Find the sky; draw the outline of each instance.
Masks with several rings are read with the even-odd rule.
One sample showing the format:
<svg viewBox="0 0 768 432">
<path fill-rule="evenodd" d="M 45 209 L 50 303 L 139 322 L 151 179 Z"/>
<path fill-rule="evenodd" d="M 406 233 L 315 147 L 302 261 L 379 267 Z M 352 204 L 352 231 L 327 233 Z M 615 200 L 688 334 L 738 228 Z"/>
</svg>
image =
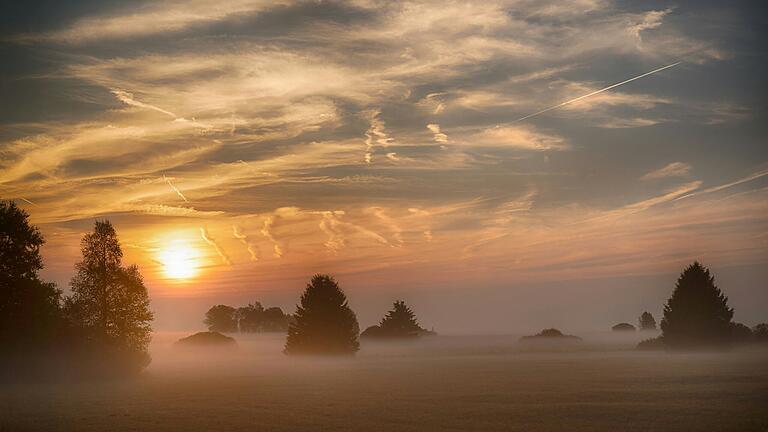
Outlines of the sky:
<svg viewBox="0 0 768 432">
<path fill-rule="evenodd" d="M 768 318 L 768 172 L 765 7 L 758 2 L 577 0 L 566 2 L 524 0 L 463 2 L 175 0 L 160 2 L 129 1 L 25 2 L 2 6 L 0 32 L 0 198 L 16 200 L 46 236 L 44 276 L 65 290 L 79 256 L 79 240 L 99 219 L 110 219 L 118 231 L 127 263 L 138 264 L 150 292 L 158 330 L 200 327 L 203 312 L 213 304 L 243 305 L 255 300 L 292 311 L 302 289 L 313 273 L 335 274 L 364 326 L 375 323 L 396 298 L 407 300 L 425 326 L 456 333 L 525 331 L 555 325 L 570 329 L 599 329 L 623 321 L 633 322 L 644 309 L 659 315 L 681 269 L 696 259 L 709 266 L 736 310 L 736 319 L 751 325 Z"/>
</svg>

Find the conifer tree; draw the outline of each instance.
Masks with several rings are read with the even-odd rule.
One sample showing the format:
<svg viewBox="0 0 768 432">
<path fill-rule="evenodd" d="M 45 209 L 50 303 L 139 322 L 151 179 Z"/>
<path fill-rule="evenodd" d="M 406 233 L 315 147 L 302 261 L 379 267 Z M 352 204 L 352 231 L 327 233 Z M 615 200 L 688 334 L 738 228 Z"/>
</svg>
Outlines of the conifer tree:
<svg viewBox="0 0 768 432">
<path fill-rule="evenodd" d="M 382 335 L 389 336 L 400 337 L 417 336 L 421 329 L 413 312 L 403 301 L 395 301 L 393 309 L 389 311 L 381 321 L 379 325 L 380 329 Z"/>
<path fill-rule="evenodd" d="M 664 308 L 664 314 L 661 325 L 665 345 L 669 348 L 684 348 L 704 346 L 715 346 L 728 344 L 730 340 L 730 326 L 734 310 L 728 307 L 727 298 L 715 284 L 714 279 L 709 270 L 696 261 L 682 272 L 676 283 L 676 288 Z"/>
<path fill-rule="evenodd" d="M 348 306 L 346 297 L 332 276 L 316 274 L 311 280 L 302 296 L 295 315 L 295 320 L 290 324 L 284 352 L 288 354 L 354 354 L 359 348 L 358 336 L 359 328 L 356 316 Z"/>
<path fill-rule="evenodd" d="M 641 314 L 638 321 L 640 330 L 656 330 L 657 326 L 656 320 L 651 313 L 646 311 Z"/>
</svg>

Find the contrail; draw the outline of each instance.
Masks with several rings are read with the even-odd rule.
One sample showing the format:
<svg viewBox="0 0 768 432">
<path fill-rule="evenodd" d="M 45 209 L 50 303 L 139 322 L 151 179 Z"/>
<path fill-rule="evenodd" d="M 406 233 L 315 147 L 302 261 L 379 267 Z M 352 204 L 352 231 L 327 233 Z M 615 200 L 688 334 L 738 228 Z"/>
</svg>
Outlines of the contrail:
<svg viewBox="0 0 768 432">
<path fill-rule="evenodd" d="M 677 63 L 670 64 L 640 75 L 595 91 L 561 103 L 531 114 L 518 119 L 513 122 L 519 122 L 552 110 L 562 107 L 581 100 L 595 95 L 601 93 L 630 82 L 678 65 L 682 62 L 675 62 Z"/>
<path fill-rule="evenodd" d="M 188 203 L 189 201 L 188 200 L 179 189 L 174 186 L 168 178 L 164 175 L 163 174 L 163 178 L 168 184 L 177 194 L 178 196 L 184 200 L 184 202 Z"/>
<path fill-rule="evenodd" d="M 28 203 L 28 204 L 35 205 L 36 205 L 35 203 L 23 197 L 18 197 L 22 200 Z"/>
</svg>

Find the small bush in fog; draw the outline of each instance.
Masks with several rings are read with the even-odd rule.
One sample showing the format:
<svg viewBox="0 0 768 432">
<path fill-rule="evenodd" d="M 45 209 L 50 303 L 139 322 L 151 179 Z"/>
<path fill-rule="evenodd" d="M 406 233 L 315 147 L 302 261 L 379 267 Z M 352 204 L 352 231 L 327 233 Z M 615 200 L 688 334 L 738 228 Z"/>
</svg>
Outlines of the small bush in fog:
<svg viewBox="0 0 768 432">
<path fill-rule="evenodd" d="M 236 345 L 235 339 L 214 331 L 215 332 L 200 332 L 180 339 L 175 343 L 179 346 L 194 346 L 217 347 L 232 347 Z"/>
<path fill-rule="evenodd" d="M 359 348 L 358 336 L 359 328 L 356 316 L 348 306 L 346 296 L 332 277 L 318 274 L 314 276 L 301 297 L 300 303 L 294 316 L 295 320 L 289 327 L 284 353 L 289 354 L 354 354 Z"/>
<path fill-rule="evenodd" d="M 553 328 L 549 329 L 545 329 L 535 335 L 523 336 L 521 340 L 549 339 L 560 339 L 581 340 L 579 336 L 563 334 L 560 330 Z"/>
<path fill-rule="evenodd" d="M 659 336 L 659 337 L 648 339 L 642 341 L 637 345 L 637 349 L 640 350 L 652 351 L 657 350 L 664 350 L 665 348 L 663 337 Z"/>
<path fill-rule="evenodd" d="M 612 331 L 635 331 L 636 329 L 632 324 L 626 323 L 621 323 L 617 324 L 612 327 Z"/>
<path fill-rule="evenodd" d="M 697 262 L 695 262 L 685 269 L 678 279 L 672 295 L 664 307 L 664 316 L 661 323 L 665 345 L 669 348 L 687 348 L 707 346 L 722 346 L 731 343 L 731 322 L 734 310 L 728 307 L 728 300 L 716 285 L 708 269 Z"/>
</svg>

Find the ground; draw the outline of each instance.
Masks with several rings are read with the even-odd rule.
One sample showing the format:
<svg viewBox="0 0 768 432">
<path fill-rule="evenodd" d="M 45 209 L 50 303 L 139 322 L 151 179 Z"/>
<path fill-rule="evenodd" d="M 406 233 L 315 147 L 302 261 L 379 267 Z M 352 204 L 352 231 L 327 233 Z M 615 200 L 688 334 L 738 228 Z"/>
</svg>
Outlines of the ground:
<svg viewBox="0 0 768 432">
<path fill-rule="evenodd" d="M 0 391 L 0 431 L 32 430 L 239 431 L 430 431 L 768 431 L 768 351 L 751 349 L 724 353 L 674 354 L 630 351 L 631 343 L 610 340 L 589 344 L 593 338 L 585 336 L 585 349 L 565 352 L 519 352 L 513 336 L 438 336 L 408 343 L 366 344 L 356 357 L 343 359 L 289 358 L 280 353 L 282 339 L 278 336 L 237 337 L 240 348 L 235 354 L 177 352 L 172 345 L 179 335 L 158 335 L 153 345 L 153 364 L 141 377 L 131 380 L 54 385 L 47 384 L 3 386 Z"/>
</svg>

